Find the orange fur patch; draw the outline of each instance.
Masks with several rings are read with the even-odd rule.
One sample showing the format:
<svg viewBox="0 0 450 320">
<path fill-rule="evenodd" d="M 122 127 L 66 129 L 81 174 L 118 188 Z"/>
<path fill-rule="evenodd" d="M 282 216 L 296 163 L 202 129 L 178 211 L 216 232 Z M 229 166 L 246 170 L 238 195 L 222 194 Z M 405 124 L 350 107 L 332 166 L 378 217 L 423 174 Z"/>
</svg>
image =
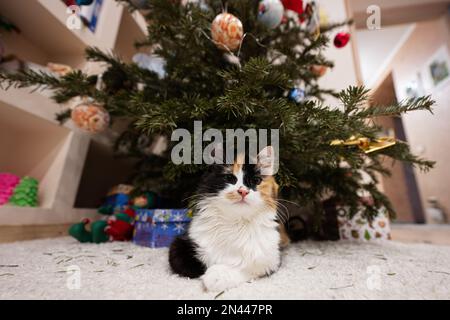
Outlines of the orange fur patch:
<svg viewBox="0 0 450 320">
<path fill-rule="evenodd" d="M 270 177 L 265 177 L 261 183 L 257 186 L 257 190 L 260 192 L 261 196 L 266 203 L 272 208 L 276 210 L 277 209 L 277 205 L 276 201 L 278 192 L 278 186 L 275 180 L 272 176 L 268 176 Z"/>
<path fill-rule="evenodd" d="M 236 175 L 242 170 L 243 165 L 245 161 L 244 155 L 238 155 L 235 161 L 234 162 L 232 170 L 233 174 Z"/>
</svg>

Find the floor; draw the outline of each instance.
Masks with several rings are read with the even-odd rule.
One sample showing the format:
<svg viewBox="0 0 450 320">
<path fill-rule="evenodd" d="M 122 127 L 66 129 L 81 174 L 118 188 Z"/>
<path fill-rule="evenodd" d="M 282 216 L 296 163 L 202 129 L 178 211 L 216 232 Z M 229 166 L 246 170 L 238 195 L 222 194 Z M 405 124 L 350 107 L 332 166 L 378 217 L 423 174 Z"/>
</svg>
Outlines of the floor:
<svg viewBox="0 0 450 320">
<path fill-rule="evenodd" d="M 279 271 L 267 278 L 259 279 L 222 293 L 204 292 L 200 281 L 180 278 L 170 273 L 167 261 L 167 249 L 153 249 L 137 246 L 131 243 L 82 244 L 68 237 L 0 244 L 0 299 L 28 298 L 33 299 L 218 299 L 427 299 L 450 299 L 450 247 L 445 245 L 402 243 L 393 241 L 362 243 L 341 242 L 303 242 L 291 246 L 283 254 L 283 263 Z"/>
</svg>

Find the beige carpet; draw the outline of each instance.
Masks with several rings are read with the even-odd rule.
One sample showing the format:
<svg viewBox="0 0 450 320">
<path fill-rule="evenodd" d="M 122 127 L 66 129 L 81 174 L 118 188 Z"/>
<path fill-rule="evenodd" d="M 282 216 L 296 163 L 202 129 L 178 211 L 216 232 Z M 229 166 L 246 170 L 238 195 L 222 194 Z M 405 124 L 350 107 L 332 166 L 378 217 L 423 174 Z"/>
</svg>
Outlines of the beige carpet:
<svg viewBox="0 0 450 320">
<path fill-rule="evenodd" d="M 406 244 L 393 242 L 373 243 L 326 242 L 305 242 L 294 245 L 284 252 L 283 263 L 279 271 L 270 277 L 257 280 L 218 295 L 203 291 L 200 281 L 180 278 L 170 273 L 167 261 L 167 249 L 152 249 L 136 246 L 130 243 L 82 244 L 70 238 L 52 239 L 0 244 L 0 299 L 30 298 L 35 299 L 219 299 L 405 299 L 450 299 L 450 247 L 425 244 Z"/>
</svg>

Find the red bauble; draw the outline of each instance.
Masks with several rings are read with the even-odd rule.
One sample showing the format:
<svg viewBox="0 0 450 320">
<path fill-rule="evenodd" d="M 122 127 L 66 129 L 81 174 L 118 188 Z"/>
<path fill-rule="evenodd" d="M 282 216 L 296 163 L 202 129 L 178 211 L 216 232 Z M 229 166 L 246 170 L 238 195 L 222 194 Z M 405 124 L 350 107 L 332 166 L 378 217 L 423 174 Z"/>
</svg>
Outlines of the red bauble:
<svg viewBox="0 0 450 320">
<path fill-rule="evenodd" d="M 341 32 L 337 34 L 334 39 L 334 43 L 335 47 L 340 48 L 342 48 L 346 46 L 350 39 L 350 33 L 345 32 Z"/>
<path fill-rule="evenodd" d="M 303 0 L 281 0 L 282 3 L 286 11 L 287 10 L 291 10 L 295 12 L 299 15 L 300 15 L 304 12 L 303 7 Z"/>
</svg>

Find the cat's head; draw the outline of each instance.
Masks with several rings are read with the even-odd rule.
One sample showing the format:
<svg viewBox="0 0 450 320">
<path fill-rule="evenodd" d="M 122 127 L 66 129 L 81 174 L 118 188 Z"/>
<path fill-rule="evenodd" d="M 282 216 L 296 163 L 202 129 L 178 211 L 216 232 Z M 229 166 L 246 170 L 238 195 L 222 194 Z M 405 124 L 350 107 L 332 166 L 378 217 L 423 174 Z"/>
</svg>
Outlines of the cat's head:
<svg viewBox="0 0 450 320">
<path fill-rule="evenodd" d="M 252 214 L 258 211 L 276 210 L 276 202 L 278 190 L 278 186 L 273 176 L 274 153 L 273 148 L 269 146 L 263 149 L 258 155 L 256 164 L 252 164 L 246 163 L 242 157 L 238 157 L 232 165 L 220 165 L 209 168 L 211 169 L 204 177 L 198 190 L 197 195 L 210 204 L 225 211 L 230 210 L 230 214 L 236 212 L 239 214 Z"/>
</svg>

